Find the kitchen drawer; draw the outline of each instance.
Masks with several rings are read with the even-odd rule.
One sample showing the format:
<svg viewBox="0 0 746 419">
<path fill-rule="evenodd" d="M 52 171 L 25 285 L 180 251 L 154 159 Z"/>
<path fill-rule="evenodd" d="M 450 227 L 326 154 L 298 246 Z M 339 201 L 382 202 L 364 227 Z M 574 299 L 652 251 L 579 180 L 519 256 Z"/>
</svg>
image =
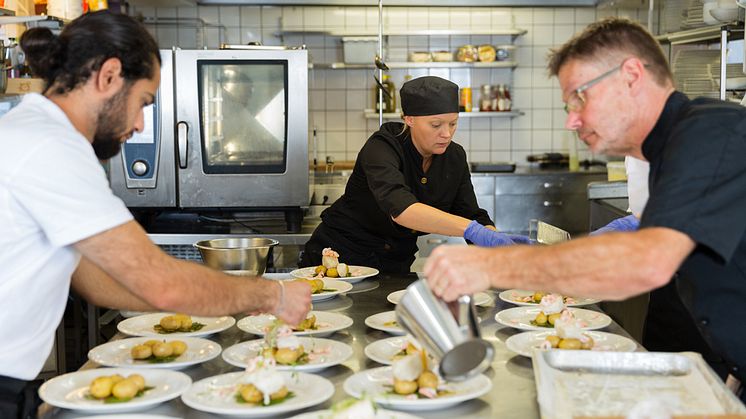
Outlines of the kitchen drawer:
<svg viewBox="0 0 746 419">
<path fill-rule="evenodd" d="M 522 233 L 527 233 L 530 219 L 537 219 L 556 226 L 573 234 L 588 232 L 589 204 L 585 194 L 534 194 L 512 195 L 503 194 L 495 196 L 495 205 L 494 220 L 498 231 Z"/>
<path fill-rule="evenodd" d="M 531 176 L 495 176 L 495 195 L 508 194 L 543 194 L 586 193 L 587 186 L 589 182 L 605 179 L 605 174 L 596 174 L 592 175 L 553 175 Z"/>
</svg>

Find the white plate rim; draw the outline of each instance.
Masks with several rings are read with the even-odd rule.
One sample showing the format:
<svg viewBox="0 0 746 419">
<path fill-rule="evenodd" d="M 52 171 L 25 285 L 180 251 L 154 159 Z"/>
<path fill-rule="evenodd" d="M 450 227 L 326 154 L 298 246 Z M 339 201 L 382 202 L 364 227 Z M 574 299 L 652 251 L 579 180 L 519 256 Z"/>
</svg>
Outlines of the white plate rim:
<svg viewBox="0 0 746 419">
<path fill-rule="evenodd" d="M 519 306 L 502 310 L 494 315 L 495 321 L 505 326 L 521 330 L 534 331 L 543 331 L 554 330 L 554 327 L 550 328 L 535 326 L 528 324 L 523 325 L 519 324 L 515 324 L 508 321 L 505 316 L 515 313 L 519 313 L 524 312 L 528 315 L 528 310 L 538 310 L 538 307 Z M 611 323 L 611 318 L 604 313 L 596 311 L 574 307 L 570 307 L 569 310 L 578 317 L 579 313 L 584 315 L 587 313 L 597 315 L 603 320 L 595 325 L 590 325 L 582 328 L 582 330 L 595 330 L 602 329 L 609 326 Z"/>
<path fill-rule="evenodd" d="M 245 372 L 231 372 L 208 377 L 193 383 L 191 387 L 180 396 L 183 403 L 193 409 L 204 412 L 233 416 L 252 417 L 262 417 L 274 415 L 300 410 L 323 403 L 334 395 L 335 389 L 333 384 L 327 379 L 318 375 L 301 372 L 294 372 L 282 371 L 281 374 L 285 375 L 286 379 L 292 376 L 296 376 L 298 380 L 302 380 L 306 381 L 311 380 L 315 383 L 314 386 L 323 385 L 325 394 L 319 399 L 310 401 L 297 405 L 283 403 L 273 406 L 263 406 L 259 409 L 247 407 L 238 409 L 231 407 L 222 408 L 202 405 L 190 399 L 192 392 L 200 391 L 200 387 L 205 385 L 205 383 L 215 379 L 224 379 L 241 376 Z"/>
<path fill-rule="evenodd" d="M 393 410 L 384 409 L 379 407 L 376 411 L 376 419 L 421 419 L 417 416 L 414 416 L 409 413 Z M 318 410 L 304 413 L 288 418 L 291 419 L 328 419 L 332 418 L 332 409 L 326 409 L 324 410 Z"/>
<path fill-rule="evenodd" d="M 312 301 L 315 302 L 320 301 L 324 301 L 335 297 L 338 295 L 346 293 L 353 289 L 353 286 L 351 282 L 330 278 L 324 278 L 325 287 L 326 289 L 328 280 L 330 284 L 327 286 L 331 286 L 338 287 L 336 291 L 330 292 L 325 292 L 317 294 L 312 294 Z"/>
<path fill-rule="evenodd" d="M 530 348 L 530 351 L 526 351 L 518 342 L 522 340 L 527 340 L 534 339 L 538 336 L 545 334 L 555 334 L 550 330 L 545 331 L 527 331 L 510 336 L 505 342 L 506 347 L 511 351 L 519 355 L 531 358 L 532 356 L 534 348 Z M 621 349 L 617 348 L 611 349 L 612 351 L 623 352 L 632 352 L 636 350 L 638 345 L 633 340 L 621 335 L 613 333 L 594 330 L 583 331 L 587 333 L 596 340 L 597 335 L 606 336 L 606 340 L 610 336 L 614 336 L 615 339 L 619 339 L 620 343 L 624 343 L 626 345 L 630 345 L 628 350 L 626 347 Z"/>
<path fill-rule="evenodd" d="M 390 341 L 393 345 L 394 342 L 401 342 L 399 346 L 404 343 L 408 341 L 407 335 L 401 335 L 399 336 L 394 336 L 382 339 L 380 339 L 370 343 L 364 347 L 364 353 L 366 357 L 373 361 L 383 365 L 392 365 L 393 361 L 389 359 L 388 360 L 378 356 L 374 352 L 377 347 L 384 347 L 389 344 Z"/>
<path fill-rule="evenodd" d="M 345 343 L 330 339 L 311 337 L 299 337 L 300 342 L 306 348 L 315 341 L 318 344 L 323 344 L 333 346 L 344 352 L 341 357 L 333 360 L 329 360 L 323 363 L 313 364 L 309 363 L 304 365 L 294 366 L 282 365 L 278 363 L 276 367 L 278 371 L 303 371 L 307 372 L 320 370 L 343 363 L 352 357 L 354 352 L 351 346 Z M 225 349 L 222 353 L 223 360 L 229 364 L 241 368 L 246 368 L 247 364 L 244 362 L 240 362 L 233 358 L 227 358 L 235 352 L 240 350 L 247 351 L 250 346 L 264 343 L 264 339 L 257 339 L 253 340 L 240 342 Z"/>
<path fill-rule="evenodd" d="M 396 319 L 396 313 L 394 310 L 377 313 L 369 316 L 365 320 L 365 324 L 369 327 L 378 330 L 383 331 L 390 334 L 397 335 L 405 335 L 406 332 L 401 326 L 397 327 L 389 327 L 382 325 L 384 324 L 379 325 L 375 323 L 380 317 L 384 317 L 389 316 L 393 314 L 395 321 Z"/>
<path fill-rule="evenodd" d="M 510 299 L 511 294 L 516 292 L 525 293 L 533 292 L 527 290 L 513 289 L 509 289 L 503 291 L 498 294 L 498 297 L 503 301 L 512 304 L 520 306 L 539 306 L 539 303 L 533 303 L 517 301 Z M 579 298 L 575 297 L 570 297 L 576 300 L 576 303 L 566 304 L 567 307 L 580 307 L 589 305 L 596 304 L 603 301 L 599 299 L 587 298 L 582 298 L 583 303 L 579 301 Z"/>
<path fill-rule="evenodd" d="M 206 357 L 194 360 L 177 362 L 176 360 L 166 363 L 147 363 L 117 364 L 112 362 L 108 362 L 103 356 L 103 352 L 117 347 L 123 344 L 134 343 L 129 348 L 140 342 L 144 342 L 153 338 L 151 337 L 132 337 L 115 340 L 97 346 L 88 351 L 88 357 L 89 360 L 105 367 L 115 367 L 145 369 L 178 369 L 206 362 L 216 358 L 222 351 L 222 347 L 218 343 L 208 339 L 193 337 L 176 337 L 169 339 L 165 337 L 170 335 L 163 335 L 165 341 L 176 340 L 183 340 L 187 345 L 187 351 L 199 344 L 216 348 L 208 353 Z"/>
<path fill-rule="evenodd" d="M 431 410 L 453 406 L 462 402 L 478 398 L 486 394 L 491 390 L 492 382 L 489 378 L 481 374 L 466 381 L 479 380 L 484 384 L 475 387 L 479 389 L 470 393 L 445 397 L 437 399 L 417 399 L 411 400 L 403 399 L 398 397 L 392 398 L 387 395 L 375 394 L 370 395 L 377 404 L 384 406 L 388 406 L 395 409 L 416 410 Z M 390 374 L 392 366 L 385 366 L 376 368 L 364 370 L 356 373 L 346 379 L 343 384 L 343 389 L 348 395 L 359 398 L 363 395 L 352 388 L 354 381 L 364 379 L 370 374 L 375 373 Z M 453 383 L 459 385 L 464 382 L 459 383 Z"/>
<path fill-rule="evenodd" d="M 174 399 L 178 397 L 190 388 L 192 381 L 189 376 L 181 372 L 166 369 L 148 370 L 125 368 L 96 368 L 68 373 L 53 378 L 47 381 L 39 388 L 38 393 L 40 397 L 45 403 L 57 407 L 81 412 L 100 413 L 112 413 L 136 411 Z M 125 376 L 132 374 L 139 374 L 145 377 L 146 383 L 153 381 L 152 375 L 167 377 L 162 380 L 168 382 L 166 393 L 156 397 L 148 398 L 133 399 L 125 403 L 103 404 L 90 404 L 82 405 L 59 399 L 50 396 L 50 389 L 56 386 L 63 386 L 67 380 L 76 379 L 89 382 L 98 376 L 119 374 Z M 80 385 L 66 392 L 81 388 Z"/>
<path fill-rule="evenodd" d="M 158 312 L 156 313 L 151 313 L 125 319 L 117 324 L 117 330 L 129 336 L 142 337 L 202 337 L 207 336 L 227 330 L 235 324 L 236 320 L 231 316 L 210 317 L 204 316 L 191 316 L 193 320 L 202 323 L 213 319 L 224 322 L 221 326 L 214 329 L 209 329 L 206 327 L 201 330 L 193 332 L 178 332 L 167 334 L 160 334 L 154 331 L 145 331 L 141 329 L 135 329 L 133 325 L 147 320 L 152 323 L 151 316 L 155 321 L 151 324 L 156 325 L 162 317 L 175 314 L 166 312 Z"/>
<path fill-rule="evenodd" d="M 343 314 L 331 312 L 313 310 L 308 314 L 314 314 L 317 318 L 317 322 L 320 321 L 324 322 L 323 317 L 332 317 L 337 318 L 341 323 L 329 329 L 306 331 L 294 331 L 293 334 L 297 336 L 314 336 L 323 337 L 328 336 L 334 333 L 348 328 L 353 325 L 354 321 L 350 317 Z M 274 316 L 267 314 L 260 314 L 262 315 L 251 316 L 247 316 L 243 318 L 236 323 L 238 328 L 243 331 L 258 336 L 263 336 L 265 335 L 264 331 L 254 327 L 251 319 Z"/>
<path fill-rule="evenodd" d="M 478 306 L 486 306 L 493 302 L 493 298 L 485 292 L 479 292 L 474 295 L 474 304 Z M 394 305 L 398 305 L 403 295 L 406 291 L 406 289 L 390 292 L 387 296 L 387 301 Z"/>
<path fill-rule="evenodd" d="M 366 278 L 378 275 L 380 272 L 378 269 L 370 267 L 355 265 L 348 265 L 349 269 L 362 269 L 369 270 L 365 274 L 361 275 L 352 276 L 341 278 L 334 278 L 332 279 L 340 280 L 352 283 L 356 283 L 361 281 Z M 294 270 L 289 273 L 296 278 L 307 279 L 312 279 L 316 276 L 309 273 L 313 273 L 316 267 L 312 265 L 311 267 L 299 268 Z"/>
</svg>

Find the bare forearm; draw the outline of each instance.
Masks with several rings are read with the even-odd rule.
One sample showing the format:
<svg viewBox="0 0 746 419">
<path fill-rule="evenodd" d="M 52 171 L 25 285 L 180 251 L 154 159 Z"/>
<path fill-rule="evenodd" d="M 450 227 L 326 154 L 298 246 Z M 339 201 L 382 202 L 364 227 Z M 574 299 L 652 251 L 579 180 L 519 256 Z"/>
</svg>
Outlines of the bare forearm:
<svg viewBox="0 0 746 419">
<path fill-rule="evenodd" d="M 230 276 L 195 263 L 178 260 L 167 255 L 151 242 L 137 223 L 131 222 L 78 243 L 75 246 L 93 263 L 130 292 L 158 310 L 181 311 L 191 314 L 212 316 L 254 311 L 272 311 L 279 303 L 280 292 L 278 284 L 261 279 Z"/>
<path fill-rule="evenodd" d="M 635 233 L 618 233 L 586 238 L 548 247 L 520 246 L 503 249 L 493 255 L 492 261 L 495 271 L 500 273 L 493 277 L 493 288 L 523 288 L 556 292 L 568 295 L 579 295 L 610 300 L 620 300 L 661 286 L 668 282 L 680 264 L 693 248 L 693 243 L 669 241 L 667 246 L 657 246 L 651 245 L 660 239 L 657 229 L 650 229 Z"/>
<path fill-rule="evenodd" d="M 393 218 L 396 223 L 407 228 L 427 233 L 431 233 L 452 236 L 463 236 L 464 231 L 471 220 L 439 210 L 439 209 L 420 203 L 416 203 L 410 206 L 397 217 Z"/>
<path fill-rule="evenodd" d="M 141 311 L 151 311 L 155 309 L 143 300 L 135 295 L 112 278 L 97 266 L 89 261 L 87 258 L 83 257 L 72 277 L 72 286 L 74 290 L 88 302 L 97 306 L 118 309 L 123 309 Z"/>
</svg>

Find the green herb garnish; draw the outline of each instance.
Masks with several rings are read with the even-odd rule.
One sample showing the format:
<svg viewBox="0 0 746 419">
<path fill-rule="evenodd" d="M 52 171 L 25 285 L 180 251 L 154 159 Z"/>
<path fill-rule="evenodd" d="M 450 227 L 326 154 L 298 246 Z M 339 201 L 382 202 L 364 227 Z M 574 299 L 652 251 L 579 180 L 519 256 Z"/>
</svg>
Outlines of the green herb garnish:
<svg viewBox="0 0 746 419">
<path fill-rule="evenodd" d="M 193 332 L 200 330 L 206 325 L 198 322 L 193 322 L 191 327 L 187 329 L 180 328 L 175 330 L 167 330 L 163 328 L 160 324 L 154 325 L 153 327 L 156 332 L 160 334 L 170 334 L 174 333 Z"/>
<path fill-rule="evenodd" d="M 554 328 L 554 326 L 548 322 L 544 324 L 538 324 L 535 320 L 531 320 L 530 323 L 532 325 L 537 327 L 550 328 Z"/>
<path fill-rule="evenodd" d="M 149 356 L 151 357 L 141 360 L 146 361 L 153 364 L 166 363 L 172 362 L 180 356 L 181 355 L 172 355 L 165 357 L 158 358 L 153 355 Z"/>
</svg>

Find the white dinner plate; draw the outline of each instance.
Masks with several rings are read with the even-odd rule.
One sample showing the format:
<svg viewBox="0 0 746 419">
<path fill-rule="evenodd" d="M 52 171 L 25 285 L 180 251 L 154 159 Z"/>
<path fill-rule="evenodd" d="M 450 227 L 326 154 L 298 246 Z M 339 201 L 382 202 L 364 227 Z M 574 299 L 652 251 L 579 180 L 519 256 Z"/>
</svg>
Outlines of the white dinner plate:
<svg viewBox="0 0 746 419">
<path fill-rule="evenodd" d="M 492 303 L 492 299 L 487 293 L 483 292 L 478 293 L 474 294 L 474 304 L 480 306 L 486 306 Z M 388 301 L 393 304 L 398 305 L 406 291 L 406 289 L 390 293 L 387 297 Z"/>
<path fill-rule="evenodd" d="M 324 278 L 324 290 L 334 290 L 332 291 L 323 291 L 312 295 L 312 301 L 314 302 L 327 300 L 335 297 L 340 294 L 346 293 L 354 288 L 352 283 L 346 281 L 338 280 L 334 279 Z"/>
<path fill-rule="evenodd" d="M 369 316 L 365 319 L 365 323 L 368 327 L 396 335 L 403 335 L 407 332 L 398 324 L 396 313 L 394 310 L 390 311 L 384 312 Z"/>
<path fill-rule="evenodd" d="M 324 337 L 332 335 L 335 332 L 348 328 L 353 324 L 353 320 L 348 316 L 332 312 L 312 311 L 308 315 L 314 314 L 316 318 L 317 329 L 313 330 L 295 331 L 292 333 L 298 336 L 309 336 Z M 275 316 L 267 314 L 248 316 L 238 321 L 237 326 L 242 331 L 260 336 L 264 336 L 267 330 L 276 320 Z"/>
<path fill-rule="evenodd" d="M 499 298 L 504 301 L 513 304 L 521 306 L 538 306 L 538 303 L 523 301 L 523 298 L 533 296 L 534 292 L 533 291 L 513 289 L 509 289 L 499 293 Z M 565 297 L 566 301 L 565 305 L 569 307 L 584 306 L 598 303 L 602 300 L 592 298 L 574 297 Z"/>
<path fill-rule="evenodd" d="M 168 370 L 150 370 L 119 368 L 98 368 L 74 372 L 55 377 L 44 383 L 39 390 L 39 395 L 44 402 L 57 407 L 92 413 L 110 413 L 143 410 L 163 402 L 176 398 L 187 390 L 190 386 L 192 381 L 186 374 L 180 372 Z M 140 374 L 145 380 L 146 386 L 153 388 L 145 392 L 142 396 L 134 398 L 126 402 L 114 403 L 105 403 L 101 400 L 89 399 L 89 387 L 94 378 L 118 374 L 126 377 L 132 374 Z"/>
<path fill-rule="evenodd" d="M 505 342 L 507 348 L 512 351 L 521 355 L 528 357 L 532 356 L 534 349 L 538 348 L 545 341 L 547 336 L 554 335 L 555 331 L 528 331 L 511 336 Z M 586 331 L 584 333 L 593 339 L 594 343 L 592 350 L 597 351 L 631 352 L 636 350 L 637 344 L 629 338 L 615 334 L 597 331 Z"/>
<path fill-rule="evenodd" d="M 328 367 L 343 363 L 353 355 L 353 351 L 352 347 L 344 343 L 328 339 L 315 338 L 309 337 L 301 337 L 299 340 L 301 345 L 303 345 L 305 352 L 309 354 L 309 361 L 307 364 L 292 366 L 288 365 L 276 364 L 277 371 L 297 371 L 312 372 L 321 370 Z M 261 353 L 265 346 L 264 338 L 255 340 L 239 343 L 228 348 L 223 352 L 222 357 L 225 361 L 232 365 L 242 368 L 248 367 L 248 360 L 255 357 Z"/>
<path fill-rule="evenodd" d="M 109 342 L 95 347 L 88 352 L 88 359 L 103 366 L 114 367 L 139 368 L 148 369 L 179 369 L 208 361 L 218 356 L 221 351 L 221 345 L 207 339 L 187 337 L 171 337 L 167 335 L 158 341 L 165 341 L 182 340 L 187 346 L 187 350 L 181 355 L 172 361 L 168 362 L 159 362 L 153 363 L 146 360 L 136 360 L 131 357 L 131 348 L 154 338 L 150 337 L 139 337 L 123 339 Z"/>
<path fill-rule="evenodd" d="M 282 414 L 316 405 L 325 402 L 334 394 L 334 386 L 329 380 L 316 375 L 299 372 L 286 372 L 280 372 L 284 377 L 286 386 L 290 392 L 294 393 L 294 397 L 287 399 L 280 403 L 267 406 L 236 402 L 235 396 L 238 390 L 238 382 L 245 373 L 241 372 L 228 373 L 206 378 L 196 382 L 182 396 L 182 401 L 188 406 L 194 409 L 211 413 L 226 415 L 248 417 L 262 417 Z"/>
<path fill-rule="evenodd" d="M 105 415 L 101 415 L 85 416 L 84 419 L 177 419 L 172 416 L 156 415 L 137 413 L 139 414 L 121 414 Z"/>
<path fill-rule="evenodd" d="M 418 419 L 420 418 L 406 413 L 377 408 L 375 412 L 376 412 L 374 419 Z M 330 409 L 304 413 L 290 418 L 291 419 L 333 419 L 335 413 Z"/>
<path fill-rule="evenodd" d="M 482 396 L 490 391 L 492 383 L 489 378 L 481 374 L 466 381 L 446 383 L 444 389 L 451 393 L 432 399 L 397 395 L 392 392 L 393 380 L 392 367 L 388 366 L 359 372 L 347 378 L 343 385 L 345 392 L 351 396 L 359 398 L 365 395 L 372 397 L 377 404 L 395 409 L 408 410 L 432 410 L 446 408 L 468 400 L 474 399 Z"/>
<path fill-rule="evenodd" d="M 126 319 L 121 322 L 117 325 L 117 329 L 123 333 L 134 336 L 160 337 L 164 338 L 169 337 L 197 337 L 206 336 L 226 330 L 235 324 L 235 320 L 232 316 L 214 317 L 206 317 L 192 316 L 193 322 L 198 322 L 206 325 L 198 331 L 190 332 L 178 332 L 166 334 L 162 334 L 155 331 L 154 326 L 159 324 L 160 320 L 164 317 L 174 313 L 152 313 Z"/>
<path fill-rule="evenodd" d="M 521 306 L 500 311 L 496 314 L 495 319 L 500 324 L 522 330 L 531 330 L 542 331 L 553 330 L 553 327 L 546 327 L 536 326 L 530 323 L 542 309 L 538 307 Z M 611 318 L 606 314 L 590 310 L 575 308 L 567 308 L 573 313 L 575 317 L 583 322 L 582 330 L 591 330 L 600 329 L 608 326 L 611 322 Z"/>
<path fill-rule="evenodd" d="M 384 365 L 391 365 L 393 362 L 393 357 L 404 349 L 409 341 L 408 336 L 397 336 L 378 340 L 367 345 L 364 349 L 364 354 L 370 359 Z"/>
<path fill-rule="evenodd" d="M 333 279 L 342 280 L 353 284 L 361 281 L 366 278 L 377 275 L 379 274 L 379 270 L 374 268 L 362 266 L 349 265 L 349 269 L 351 276 L 336 278 L 331 278 Z M 291 271 L 290 274 L 297 278 L 312 279 L 316 276 L 315 270 L 316 266 L 302 268 Z"/>
</svg>

